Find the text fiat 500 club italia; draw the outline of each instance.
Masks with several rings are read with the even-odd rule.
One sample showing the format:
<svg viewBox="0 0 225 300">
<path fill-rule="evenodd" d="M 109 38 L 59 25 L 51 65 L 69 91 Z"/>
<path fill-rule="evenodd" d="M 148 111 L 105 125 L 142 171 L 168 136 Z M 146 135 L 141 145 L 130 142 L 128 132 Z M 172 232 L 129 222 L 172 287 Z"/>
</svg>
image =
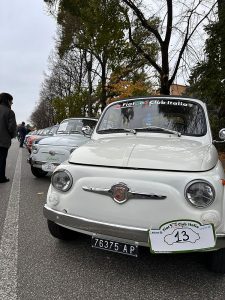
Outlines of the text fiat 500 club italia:
<svg viewBox="0 0 225 300">
<path fill-rule="evenodd" d="M 164 96 L 127 99 L 110 104 L 104 111 L 95 129 L 90 141 L 73 152 L 68 161 L 57 167 L 53 174 L 47 197 L 47 202 L 44 207 L 44 214 L 48 221 L 49 230 L 54 237 L 61 239 L 71 238 L 71 231 L 84 233 L 91 236 L 92 246 L 98 248 L 130 255 L 138 256 L 138 245 L 149 247 L 152 253 L 174 253 L 194 251 L 209 251 L 208 263 L 211 270 L 225 273 L 225 220 L 224 216 L 225 204 L 224 188 L 225 184 L 223 167 L 213 143 L 206 106 L 202 101 L 190 98 Z M 225 140 L 225 129 L 221 129 L 220 138 Z"/>
</svg>

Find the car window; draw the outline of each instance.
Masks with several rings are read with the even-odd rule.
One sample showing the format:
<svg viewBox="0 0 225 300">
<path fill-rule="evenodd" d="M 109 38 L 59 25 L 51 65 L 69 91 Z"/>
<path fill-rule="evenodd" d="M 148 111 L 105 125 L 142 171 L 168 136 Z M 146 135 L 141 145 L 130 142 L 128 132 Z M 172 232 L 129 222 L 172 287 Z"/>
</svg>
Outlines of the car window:
<svg viewBox="0 0 225 300">
<path fill-rule="evenodd" d="M 37 135 L 43 135 L 43 133 L 44 129 L 42 129 L 38 131 Z"/>
<path fill-rule="evenodd" d="M 58 129 L 57 133 L 82 133 L 82 128 L 85 126 L 90 126 L 93 130 L 96 125 L 97 121 L 98 120 L 86 119 L 69 119 L 71 120 L 66 120 L 61 123 Z"/>
<path fill-rule="evenodd" d="M 121 129 L 154 128 L 156 132 L 158 127 L 159 132 L 162 127 L 163 128 L 171 130 L 178 131 L 183 135 L 201 136 L 206 134 L 206 122 L 204 110 L 200 104 L 190 101 L 175 99 L 158 98 L 160 99 L 156 99 L 132 100 L 115 104 L 111 106 L 106 110 L 102 119 L 97 129 L 97 133 L 103 133 L 104 130 L 111 129 Z"/>
<path fill-rule="evenodd" d="M 47 135 L 49 132 L 51 128 L 50 126 L 49 128 L 47 128 L 43 129 L 43 130 L 41 134 L 42 135 Z"/>
<path fill-rule="evenodd" d="M 50 135 L 56 134 L 59 127 L 59 125 L 54 125 L 54 127 L 53 125 L 48 133 Z"/>
</svg>

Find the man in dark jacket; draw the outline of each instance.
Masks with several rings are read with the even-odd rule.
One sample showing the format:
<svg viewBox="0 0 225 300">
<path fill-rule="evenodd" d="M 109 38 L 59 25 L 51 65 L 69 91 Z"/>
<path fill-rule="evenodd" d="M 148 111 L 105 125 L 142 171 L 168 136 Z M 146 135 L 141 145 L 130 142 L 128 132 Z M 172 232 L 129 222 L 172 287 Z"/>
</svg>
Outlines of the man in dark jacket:
<svg viewBox="0 0 225 300">
<path fill-rule="evenodd" d="M 21 147 L 23 147 L 24 142 L 26 134 L 27 134 L 27 131 L 25 127 L 25 122 L 22 122 L 22 123 L 18 129 L 19 136 L 20 146 Z"/>
<path fill-rule="evenodd" d="M 17 131 L 17 126 L 15 117 L 15 113 L 11 110 L 11 106 L 13 102 L 13 98 L 10 94 L 6 93 L 0 93 L 0 183 L 4 183 L 9 181 L 9 180 L 5 175 L 6 161 L 8 153 L 8 150 L 11 145 L 11 139 L 15 137 L 16 137 Z"/>
</svg>

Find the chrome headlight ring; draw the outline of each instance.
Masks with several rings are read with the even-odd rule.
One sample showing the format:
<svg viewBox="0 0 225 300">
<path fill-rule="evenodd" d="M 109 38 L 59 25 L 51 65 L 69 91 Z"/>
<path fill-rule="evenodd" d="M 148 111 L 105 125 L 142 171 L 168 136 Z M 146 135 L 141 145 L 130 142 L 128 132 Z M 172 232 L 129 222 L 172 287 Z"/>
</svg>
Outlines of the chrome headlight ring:
<svg viewBox="0 0 225 300">
<path fill-rule="evenodd" d="M 70 172 L 64 169 L 60 169 L 58 170 L 52 174 L 51 181 L 53 187 L 59 191 L 63 192 L 67 192 L 72 186 L 73 182 L 72 174 L 71 176 Z"/>
<path fill-rule="evenodd" d="M 32 144 L 32 152 L 33 154 L 37 154 L 39 150 L 39 148 L 34 144 Z"/>
<path fill-rule="evenodd" d="M 214 202 L 215 198 L 215 190 L 212 184 L 205 180 L 198 179 L 190 182 L 189 182 L 185 188 L 185 190 L 184 194 L 186 199 L 189 203 L 197 208 L 205 208 L 209 206 Z"/>
<path fill-rule="evenodd" d="M 76 150 L 78 147 L 77 146 L 70 149 L 70 154 L 72 154 L 74 150 Z"/>
</svg>

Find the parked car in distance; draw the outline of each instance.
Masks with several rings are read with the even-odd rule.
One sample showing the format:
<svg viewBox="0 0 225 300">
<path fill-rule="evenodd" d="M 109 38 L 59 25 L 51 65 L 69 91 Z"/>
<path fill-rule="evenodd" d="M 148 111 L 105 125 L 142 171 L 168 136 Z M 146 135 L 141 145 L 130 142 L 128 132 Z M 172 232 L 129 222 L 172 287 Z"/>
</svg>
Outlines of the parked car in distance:
<svg viewBox="0 0 225 300">
<path fill-rule="evenodd" d="M 207 261 L 212 271 L 225 273 L 225 177 L 222 165 L 213 142 L 206 106 L 201 100 L 185 97 L 161 96 L 126 99 L 115 102 L 106 107 L 93 133 L 90 141 L 73 152 L 69 159 L 56 168 L 52 175 L 46 203 L 44 207 L 44 215 L 47 219 L 49 231 L 55 237 L 59 239 L 68 239 L 76 232 L 81 232 L 91 236 L 90 241 L 93 247 L 116 252 L 133 256 L 138 256 L 138 245 L 148 247 L 151 253 L 175 253 L 195 251 L 208 252 Z M 220 138 L 225 141 L 225 128 L 220 130 Z"/>
<path fill-rule="evenodd" d="M 30 131 L 30 132 L 26 134 L 24 141 L 24 145 L 27 146 L 27 141 L 29 137 L 36 134 L 37 132 L 37 130 L 34 130 Z"/>
<path fill-rule="evenodd" d="M 43 177 L 47 175 L 47 173 L 52 173 L 56 167 L 64 161 L 68 159 L 71 153 L 80 146 L 85 143 L 90 139 L 90 134 L 93 130 L 97 123 L 97 119 L 91 118 L 70 118 L 62 121 L 59 126 L 56 136 L 46 138 L 37 142 L 38 143 L 33 144 L 32 151 L 29 160 L 31 167 L 31 171 L 34 176 L 39 177 Z M 89 135 L 84 133 L 89 131 Z"/>
<path fill-rule="evenodd" d="M 52 136 L 55 135 L 58 129 L 59 125 L 54 125 L 43 129 L 37 130 L 36 133 L 29 136 L 28 137 L 26 140 L 26 146 L 28 150 L 29 153 L 31 153 L 32 147 L 33 144 L 38 141 L 48 136 Z"/>
</svg>

